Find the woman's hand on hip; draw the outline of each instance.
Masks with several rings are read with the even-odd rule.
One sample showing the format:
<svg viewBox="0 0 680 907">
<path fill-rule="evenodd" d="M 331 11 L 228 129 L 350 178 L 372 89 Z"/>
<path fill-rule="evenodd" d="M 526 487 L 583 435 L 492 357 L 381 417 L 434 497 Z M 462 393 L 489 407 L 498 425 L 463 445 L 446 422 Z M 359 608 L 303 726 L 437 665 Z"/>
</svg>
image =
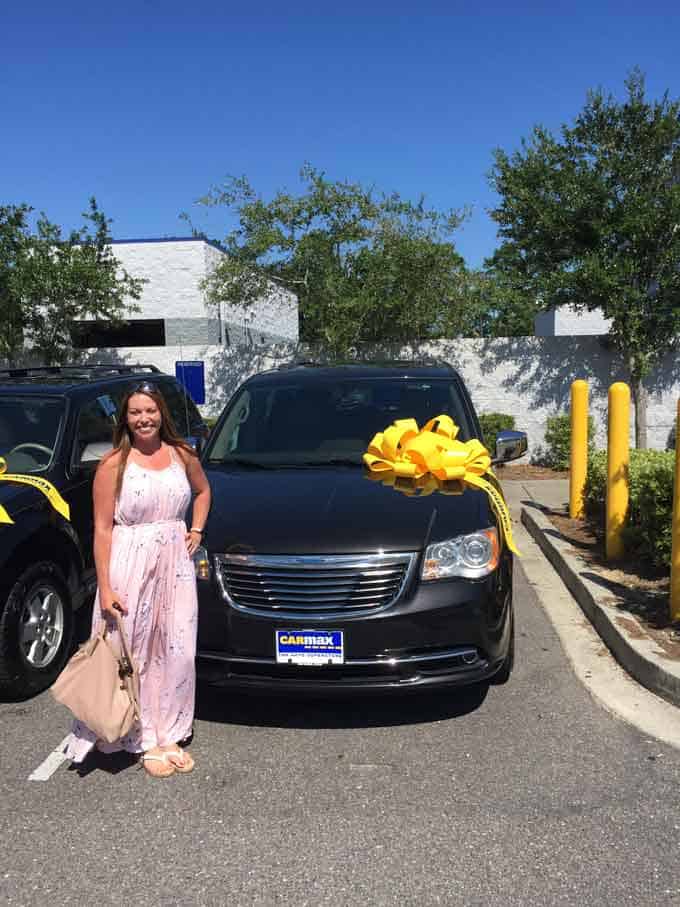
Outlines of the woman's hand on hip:
<svg viewBox="0 0 680 907">
<path fill-rule="evenodd" d="M 191 530 L 187 532 L 185 537 L 187 549 L 189 556 L 192 557 L 200 546 L 201 545 L 202 533 L 196 530 Z"/>
<path fill-rule="evenodd" d="M 113 592 L 103 593 L 100 590 L 99 601 L 100 608 L 103 617 L 115 618 L 116 614 L 126 615 L 129 612 L 127 608 Z"/>
</svg>

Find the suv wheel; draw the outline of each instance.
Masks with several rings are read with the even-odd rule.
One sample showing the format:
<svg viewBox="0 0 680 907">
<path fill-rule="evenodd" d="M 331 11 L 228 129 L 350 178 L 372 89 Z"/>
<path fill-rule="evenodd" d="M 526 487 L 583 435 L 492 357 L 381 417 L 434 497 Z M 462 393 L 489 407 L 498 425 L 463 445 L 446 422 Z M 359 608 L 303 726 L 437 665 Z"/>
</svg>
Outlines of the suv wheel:
<svg viewBox="0 0 680 907">
<path fill-rule="evenodd" d="M 70 652 L 73 633 L 73 613 L 69 596 L 60 571 L 55 565 L 49 562 L 40 562 L 25 570 L 15 582 L 10 591 L 4 611 L 0 615 L 0 691 L 15 696 L 31 695 L 47 687 L 56 679 Z"/>
</svg>

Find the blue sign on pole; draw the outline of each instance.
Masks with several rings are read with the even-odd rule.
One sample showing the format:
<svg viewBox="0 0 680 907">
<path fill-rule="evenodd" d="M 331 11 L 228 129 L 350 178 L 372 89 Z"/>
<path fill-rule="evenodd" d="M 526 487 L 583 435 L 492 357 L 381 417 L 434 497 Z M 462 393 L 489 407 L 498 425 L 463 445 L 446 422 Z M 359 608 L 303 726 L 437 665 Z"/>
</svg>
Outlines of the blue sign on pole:
<svg viewBox="0 0 680 907">
<path fill-rule="evenodd" d="M 200 405 L 205 403 L 205 370 L 203 361 L 176 361 L 175 366 L 175 371 L 177 379 L 182 383 L 195 403 Z"/>
</svg>

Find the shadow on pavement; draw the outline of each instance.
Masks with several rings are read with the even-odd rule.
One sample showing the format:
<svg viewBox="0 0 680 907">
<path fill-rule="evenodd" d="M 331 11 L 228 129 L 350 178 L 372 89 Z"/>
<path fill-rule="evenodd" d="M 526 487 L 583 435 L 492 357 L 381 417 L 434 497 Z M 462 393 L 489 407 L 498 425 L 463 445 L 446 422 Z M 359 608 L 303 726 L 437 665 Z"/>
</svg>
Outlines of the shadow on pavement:
<svg viewBox="0 0 680 907">
<path fill-rule="evenodd" d="M 552 509 L 532 499 L 521 499 L 518 503 L 519 505 L 527 508 L 534 509 L 542 513 L 550 513 Z"/>
<path fill-rule="evenodd" d="M 628 586 L 623 583 L 591 571 L 583 571 L 580 575 L 612 594 L 612 602 L 620 610 L 641 616 L 652 627 L 660 630 L 667 629 L 673 626 L 668 606 L 668 591 L 664 589 L 655 590 L 645 589 L 642 595 L 633 587 Z M 623 568 L 622 573 L 627 573 Z"/>
<path fill-rule="evenodd" d="M 301 729 L 346 729 L 395 726 L 426 723 L 458 718 L 475 711 L 483 704 L 488 692 L 488 684 L 478 684 L 443 693 L 425 693 L 346 698 L 335 697 L 326 700 L 277 696 L 267 698 L 263 695 L 243 694 L 229 689 L 200 684 L 197 691 L 195 720 L 246 726 Z M 136 755 L 124 752 L 104 754 L 94 749 L 81 764 L 71 764 L 68 770 L 83 779 L 98 770 L 112 775 L 141 766 Z M 192 735 L 182 745 L 191 745 Z"/>
<path fill-rule="evenodd" d="M 101 753 L 95 749 L 89 753 L 82 763 L 69 765 L 68 771 L 74 773 L 83 778 L 98 770 L 114 776 L 137 765 L 141 771 L 141 765 L 136 755 L 125 752 L 119 752 L 108 754 Z"/>
<path fill-rule="evenodd" d="M 334 729 L 392 726 L 425 723 L 461 717 L 478 709 L 486 699 L 488 684 L 479 684 L 443 693 L 417 693 L 376 696 L 318 698 L 266 697 L 262 695 L 244 694 L 233 690 L 200 684 L 198 688 L 196 707 L 196 720 L 262 727 Z"/>
</svg>

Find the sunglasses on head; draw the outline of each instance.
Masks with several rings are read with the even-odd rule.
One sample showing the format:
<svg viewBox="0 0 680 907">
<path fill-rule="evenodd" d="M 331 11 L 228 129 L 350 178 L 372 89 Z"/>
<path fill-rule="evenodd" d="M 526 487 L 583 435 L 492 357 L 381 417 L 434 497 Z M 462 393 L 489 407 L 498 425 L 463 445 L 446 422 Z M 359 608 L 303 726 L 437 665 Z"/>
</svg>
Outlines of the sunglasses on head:
<svg viewBox="0 0 680 907">
<path fill-rule="evenodd" d="M 131 394 L 138 393 L 147 393 L 145 394 L 153 393 L 158 394 L 159 390 L 157 386 L 152 382 L 148 381 L 144 381 L 137 385 L 131 390 Z"/>
</svg>

